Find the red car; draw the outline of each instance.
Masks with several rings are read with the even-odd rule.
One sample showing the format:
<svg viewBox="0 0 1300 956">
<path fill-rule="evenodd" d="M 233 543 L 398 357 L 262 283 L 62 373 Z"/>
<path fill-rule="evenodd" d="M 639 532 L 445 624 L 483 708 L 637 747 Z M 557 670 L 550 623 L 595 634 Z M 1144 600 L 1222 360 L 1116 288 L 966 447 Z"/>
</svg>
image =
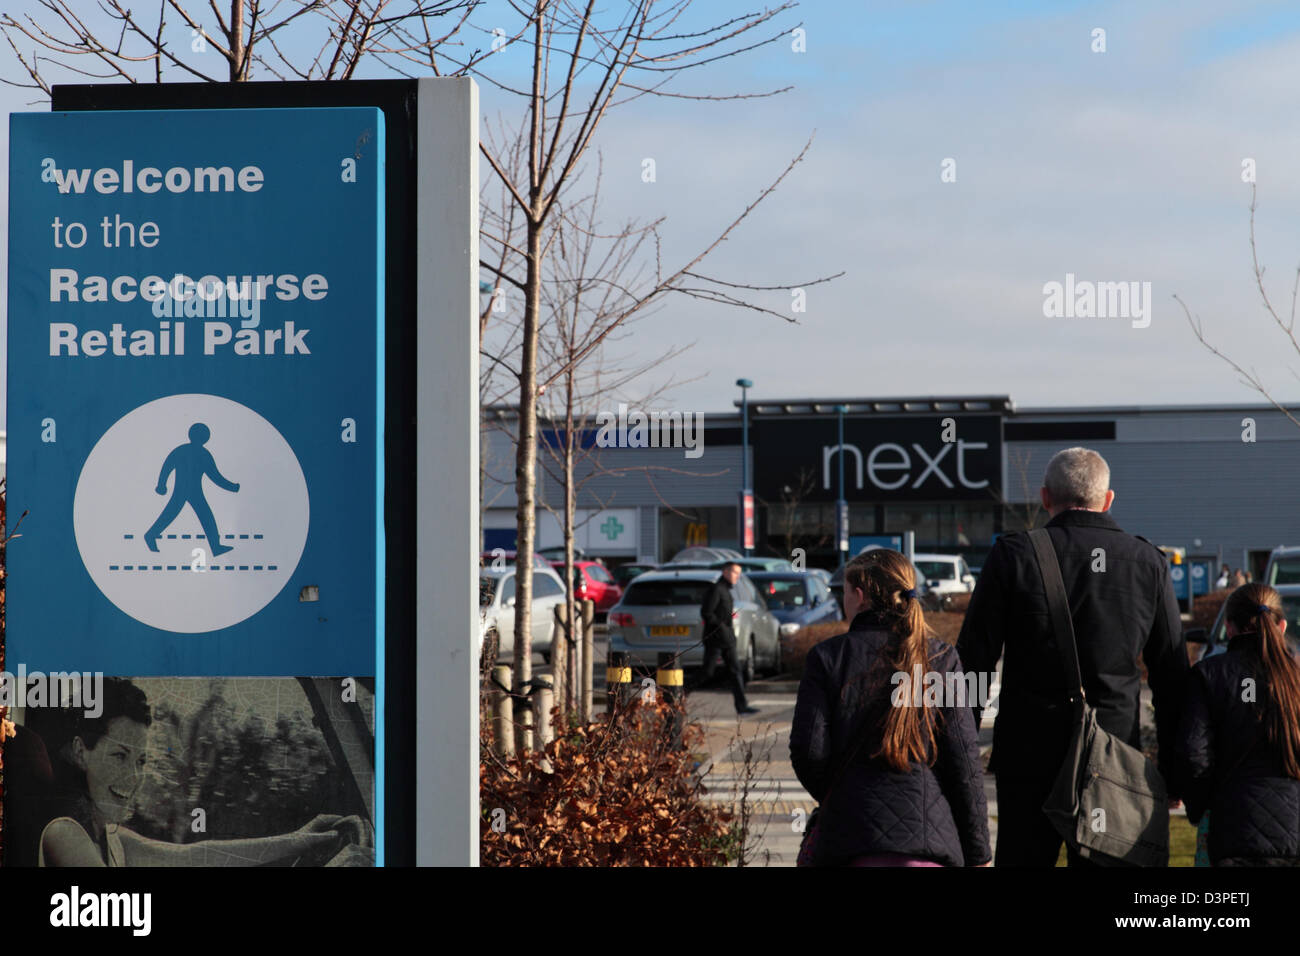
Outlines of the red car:
<svg viewBox="0 0 1300 956">
<path fill-rule="evenodd" d="M 595 602 L 595 613 L 598 618 L 604 619 L 609 609 L 621 599 L 623 590 L 615 581 L 607 569 L 599 562 L 588 560 L 574 560 L 574 589 L 575 599 L 579 601 L 590 599 Z M 551 562 L 557 573 L 563 574 L 564 561 Z"/>
</svg>

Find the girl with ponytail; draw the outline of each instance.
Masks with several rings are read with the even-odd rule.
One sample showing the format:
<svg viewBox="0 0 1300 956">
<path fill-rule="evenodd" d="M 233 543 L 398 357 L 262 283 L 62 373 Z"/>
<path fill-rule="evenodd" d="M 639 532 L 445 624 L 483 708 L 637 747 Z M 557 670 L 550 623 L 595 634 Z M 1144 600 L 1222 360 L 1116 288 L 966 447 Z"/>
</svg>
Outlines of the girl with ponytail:
<svg viewBox="0 0 1300 956">
<path fill-rule="evenodd" d="M 1207 847 L 1211 866 L 1300 865 L 1300 728 L 1300 666 L 1286 637 L 1287 622 L 1280 594 L 1269 586 L 1254 582 L 1237 588 L 1225 603 L 1224 614 L 1229 641 L 1226 653 L 1200 661 L 1193 670 L 1180 736 L 1180 754 L 1188 780 L 1186 803 L 1189 821 L 1196 823 L 1208 812 L 1210 819 Z"/>
<path fill-rule="evenodd" d="M 980 866 L 991 861 L 986 806 L 974 715 L 956 649 L 932 637 L 917 597 L 914 566 L 900 552 L 876 548 L 851 560 L 845 569 L 844 602 L 850 631 L 816 645 L 809 653 L 800 685 L 790 743 L 792 764 L 802 784 L 820 805 L 800 856 L 803 864 L 875 866 Z"/>
</svg>

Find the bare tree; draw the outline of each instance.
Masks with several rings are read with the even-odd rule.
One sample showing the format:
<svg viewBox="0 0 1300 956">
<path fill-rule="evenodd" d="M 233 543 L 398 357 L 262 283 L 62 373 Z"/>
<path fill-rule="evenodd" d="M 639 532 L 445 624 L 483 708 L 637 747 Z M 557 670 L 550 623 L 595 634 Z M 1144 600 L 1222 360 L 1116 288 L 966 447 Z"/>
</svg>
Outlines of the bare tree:
<svg viewBox="0 0 1300 956">
<path fill-rule="evenodd" d="M 1039 484 L 1029 477 L 1033 451 L 1026 449 L 1017 449 L 1008 452 L 1008 463 L 1015 472 L 1017 480 L 1018 499 L 1014 502 L 994 490 L 990 492 L 1002 509 L 1004 520 L 1011 518 L 1026 531 L 1036 528 L 1043 509 L 1040 495 L 1038 493 Z"/>
<path fill-rule="evenodd" d="M 1274 306 L 1264 285 L 1265 268 L 1260 265 L 1256 241 L 1255 216 L 1257 207 L 1256 186 L 1252 182 L 1251 193 L 1249 236 L 1253 274 L 1256 286 L 1268 314 L 1296 355 L 1300 357 L 1300 342 L 1297 338 L 1295 328 L 1298 295 L 1300 297 L 1300 266 L 1295 271 L 1290 298 L 1290 306 L 1286 319 L 1282 318 Z M 1203 323 L 1199 316 L 1195 317 L 1180 296 L 1174 295 L 1198 341 L 1208 350 L 1229 365 L 1239 376 L 1239 381 L 1256 391 L 1294 424 L 1300 427 L 1300 420 L 1278 400 L 1253 367 L 1248 371 L 1218 348 L 1210 343 L 1205 335 Z M 1292 375 L 1300 378 L 1292 368 Z"/>
<path fill-rule="evenodd" d="M 778 533 L 784 538 L 786 557 L 792 556 L 796 549 L 821 546 L 829 542 L 831 537 L 820 521 L 807 521 L 803 504 L 816 488 L 817 474 L 815 469 L 805 466 L 800 468 L 793 483 L 782 487 L 779 503 L 760 502 L 768 507 L 769 523 L 769 533 Z"/>
<path fill-rule="evenodd" d="M 560 519 L 564 540 L 564 575 L 567 596 L 564 617 L 552 662 L 557 688 L 556 699 L 565 714 L 570 708 L 582 660 L 565 652 L 576 644 L 575 535 L 583 523 L 577 519 L 578 492 L 593 479 L 613 473 L 601 466 L 598 447 L 582 439 L 591 427 L 593 411 L 651 371 L 661 369 L 689 345 L 672 345 L 652 356 L 614 356 L 610 348 L 630 335 L 635 323 L 648 318 L 655 310 L 647 308 L 627 318 L 622 314 L 647 266 L 640 250 L 653 238 L 652 228 L 628 221 L 609 233 L 603 233 L 599 217 L 602 176 L 598 170 L 592 191 L 570 204 L 560 204 L 551 222 L 558 235 L 543 292 L 544 321 L 539 341 L 543 366 L 557 370 L 546 379 L 556 384 L 538 398 L 552 426 L 541 446 L 548 452 L 543 466 L 563 491 L 563 505 L 558 512 L 542 497 L 542 504 Z M 674 385 L 670 377 L 640 396 L 641 405 L 652 403 Z M 604 341 L 593 351 L 588 346 L 598 338 Z M 623 326 L 616 331 L 607 328 L 614 321 Z M 596 502 L 601 509 L 613 503 L 609 500 Z"/>
<path fill-rule="evenodd" d="M 359 67 L 371 64 L 385 72 L 405 74 L 399 65 L 414 56 L 433 61 L 480 0 L 408 0 L 399 12 L 390 0 L 225 0 L 158 0 L 142 12 L 115 0 L 101 0 L 95 5 L 67 0 L 38 0 L 39 13 L 20 16 L 0 14 L 0 29 L 26 76 L 21 80 L 3 79 L 8 84 L 40 90 L 49 97 L 55 73 L 82 81 L 162 82 L 166 80 L 249 81 L 259 68 L 275 79 L 346 80 L 356 77 Z"/>
<path fill-rule="evenodd" d="M 784 39 L 784 30 L 757 39 L 754 32 L 771 25 L 792 3 L 730 19 L 696 31 L 683 26 L 692 0 L 675 0 L 654 4 L 644 0 L 627 0 L 597 9 L 596 1 L 538 0 L 511 4 L 524 26 L 513 35 L 531 54 L 526 86 L 494 73 L 491 57 L 473 64 L 444 54 L 443 60 L 522 101 L 524 118 L 517 132 L 526 139 L 527 174 L 518 178 L 485 137 L 481 144 L 483 155 L 498 180 L 507 186 L 525 221 L 523 247 L 513 246 L 506 266 L 501 266 L 499 238 L 484 230 L 482 238 L 489 251 L 481 265 L 522 294 L 524 307 L 518 369 L 519 432 L 516 450 L 517 550 L 514 693 L 523 695 L 530 686 L 532 572 L 528 559 L 535 547 L 537 399 L 546 383 L 538 378 L 538 337 L 544 315 L 542 295 L 550 249 L 547 226 L 567 191 L 580 179 L 581 164 L 603 120 L 613 108 L 646 94 L 703 100 L 775 95 L 781 89 L 748 94 L 689 94 L 668 91 L 671 80 L 702 67 Z M 643 283 L 629 294 L 627 304 L 569 364 L 579 364 L 621 324 L 673 292 L 775 315 L 792 322 L 794 318 L 763 307 L 747 296 L 758 291 L 788 290 L 814 282 L 767 286 L 727 281 L 699 272 L 708 256 L 730 237 L 760 201 L 772 193 L 806 153 L 807 145 L 742 212 L 717 231 L 699 252 L 675 267 L 663 267 L 655 232 L 655 265 Z M 531 749 L 531 727 L 517 724 L 517 750 Z M 565 373 L 563 368 L 551 374 L 553 380 Z"/>
</svg>

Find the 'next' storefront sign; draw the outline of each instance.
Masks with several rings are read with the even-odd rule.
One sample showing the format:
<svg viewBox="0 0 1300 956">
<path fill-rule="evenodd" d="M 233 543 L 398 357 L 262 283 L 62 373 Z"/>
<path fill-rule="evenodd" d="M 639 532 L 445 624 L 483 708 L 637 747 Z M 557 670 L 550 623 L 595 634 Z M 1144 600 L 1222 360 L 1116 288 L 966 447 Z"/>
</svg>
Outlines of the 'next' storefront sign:
<svg viewBox="0 0 1300 956">
<path fill-rule="evenodd" d="M 756 419 L 751 424 L 756 493 L 767 502 L 788 499 L 815 502 L 835 501 L 839 493 L 839 476 L 842 458 L 845 498 L 852 501 L 991 501 L 1001 494 L 1001 417 L 996 415 L 935 415 L 880 418 L 844 418 L 844 447 L 839 446 L 837 417 Z"/>
</svg>

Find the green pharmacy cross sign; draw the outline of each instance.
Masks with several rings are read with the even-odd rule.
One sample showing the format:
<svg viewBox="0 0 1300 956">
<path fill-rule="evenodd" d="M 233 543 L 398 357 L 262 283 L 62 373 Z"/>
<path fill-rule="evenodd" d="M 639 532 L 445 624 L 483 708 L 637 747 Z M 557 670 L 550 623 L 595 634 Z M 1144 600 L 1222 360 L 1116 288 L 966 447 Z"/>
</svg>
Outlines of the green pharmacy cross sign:
<svg viewBox="0 0 1300 956">
<path fill-rule="evenodd" d="M 599 528 L 611 542 L 615 540 L 625 531 L 625 526 L 619 522 L 615 516 L 610 516 Z"/>
</svg>

